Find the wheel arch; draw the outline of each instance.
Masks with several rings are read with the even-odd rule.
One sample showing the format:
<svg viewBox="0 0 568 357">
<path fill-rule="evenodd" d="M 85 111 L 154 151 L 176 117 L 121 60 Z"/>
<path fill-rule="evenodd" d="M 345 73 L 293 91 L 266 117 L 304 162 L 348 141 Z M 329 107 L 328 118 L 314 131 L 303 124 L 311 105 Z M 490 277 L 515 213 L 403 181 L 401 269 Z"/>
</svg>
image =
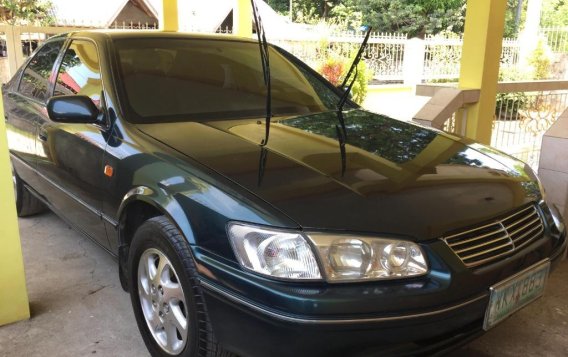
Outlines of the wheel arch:
<svg viewBox="0 0 568 357">
<path fill-rule="evenodd" d="M 130 190 L 124 197 L 120 205 L 118 212 L 118 247 L 119 275 L 122 288 L 128 292 L 127 273 L 127 264 L 130 244 L 135 233 L 138 227 L 150 218 L 162 215 L 166 217 L 178 228 L 190 245 L 195 244 L 195 237 L 188 218 L 185 212 L 177 201 L 171 197 L 160 195 L 158 190 L 155 190 L 147 186 L 138 186 Z"/>
</svg>

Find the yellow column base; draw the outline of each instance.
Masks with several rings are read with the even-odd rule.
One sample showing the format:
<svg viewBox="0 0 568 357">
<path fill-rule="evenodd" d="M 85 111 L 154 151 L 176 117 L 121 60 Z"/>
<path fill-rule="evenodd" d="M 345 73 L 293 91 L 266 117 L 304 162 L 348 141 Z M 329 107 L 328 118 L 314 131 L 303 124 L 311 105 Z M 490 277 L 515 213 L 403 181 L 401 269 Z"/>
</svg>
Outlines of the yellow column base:
<svg viewBox="0 0 568 357">
<path fill-rule="evenodd" d="M 25 278 L 22 253 L 17 220 L 13 187 L 6 136 L 5 120 L 0 120 L 0 215 L 2 219 L 0 226 L 0 325 L 2 325 L 29 318 L 30 314 Z M 0 114 L 4 113 L 2 98 L 0 94 Z"/>
</svg>

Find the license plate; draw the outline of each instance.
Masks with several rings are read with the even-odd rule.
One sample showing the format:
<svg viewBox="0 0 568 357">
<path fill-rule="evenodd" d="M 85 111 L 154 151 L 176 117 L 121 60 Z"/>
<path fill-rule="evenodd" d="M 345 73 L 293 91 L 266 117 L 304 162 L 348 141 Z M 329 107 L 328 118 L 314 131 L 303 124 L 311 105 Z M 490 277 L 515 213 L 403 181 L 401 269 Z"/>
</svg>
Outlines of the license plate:
<svg viewBox="0 0 568 357">
<path fill-rule="evenodd" d="M 515 312 L 542 296 L 549 273 L 550 268 L 550 264 L 549 260 L 545 260 L 495 285 L 490 288 L 490 300 L 486 311 L 483 329 L 488 330 Z"/>
</svg>

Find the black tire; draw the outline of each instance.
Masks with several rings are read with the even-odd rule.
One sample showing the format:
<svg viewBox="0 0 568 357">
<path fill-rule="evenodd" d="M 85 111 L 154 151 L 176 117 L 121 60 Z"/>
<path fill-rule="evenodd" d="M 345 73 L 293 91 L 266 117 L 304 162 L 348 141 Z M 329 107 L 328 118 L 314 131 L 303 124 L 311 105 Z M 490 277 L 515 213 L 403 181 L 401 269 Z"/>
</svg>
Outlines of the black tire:
<svg viewBox="0 0 568 357">
<path fill-rule="evenodd" d="M 14 184 L 14 188 L 16 201 L 16 208 L 18 217 L 25 217 L 30 216 L 46 211 L 46 207 L 41 201 L 28 191 L 28 189 L 24 185 L 22 181 L 16 173 L 12 169 L 12 175 Z"/>
<path fill-rule="evenodd" d="M 128 265 L 128 275 L 131 300 L 138 327 L 145 343 L 152 356 L 175 356 L 194 357 L 198 356 L 209 357 L 230 357 L 235 355 L 221 348 L 217 343 L 210 325 L 207 311 L 202 296 L 202 291 L 197 279 L 197 271 L 190 248 L 186 240 L 173 223 L 164 216 L 158 216 L 148 220 L 141 225 L 135 233 L 129 250 Z M 183 305 L 188 327 L 187 338 L 183 350 L 176 354 L 168 353 L 160 346 L 150 329 L 142 308 L 141 297 L 139 290 L 139 266 L 141 258 L 149 251 L 157 251 L 164 254 L 173 267 L 174 273 L 181 286 L 186 300 Z"/>
</svg>

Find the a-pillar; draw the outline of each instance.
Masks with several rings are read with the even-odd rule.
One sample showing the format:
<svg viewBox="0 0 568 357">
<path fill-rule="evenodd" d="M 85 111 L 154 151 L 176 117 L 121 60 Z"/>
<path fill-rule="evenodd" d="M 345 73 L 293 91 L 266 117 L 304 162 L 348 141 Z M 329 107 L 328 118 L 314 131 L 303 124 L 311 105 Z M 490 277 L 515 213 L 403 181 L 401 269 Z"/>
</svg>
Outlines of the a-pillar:
<svg viewBox="0 0 568 357">
<path fill-rule="evenodd" d="M 496 94 L 504 28 L 504 23 L 507 0 L 467 0 L 465 28 L 460 71 L 459 87 L 463 89 L 480 89 L 480 96 L 478 102 L 465 108 L 467 116 L 465 136 L 489 145 L 491 139 L 492 123 L 495 111 Z M 457 113 L 460 118 L 463 113 Z"/>
<path fill-rule="evenodd" d="M 0 226 L 0 308 L 0 325 L 6 324 L 29 318 L 30 314 L 25 278 L 22 253 L 16 214 L 15 201 L 7 143 L 5 121 L 0 119 L 0 214 L 2 218 Z M 1 94 L 0 96 L 0 116 L 4 113 Z"/>
</svg>

